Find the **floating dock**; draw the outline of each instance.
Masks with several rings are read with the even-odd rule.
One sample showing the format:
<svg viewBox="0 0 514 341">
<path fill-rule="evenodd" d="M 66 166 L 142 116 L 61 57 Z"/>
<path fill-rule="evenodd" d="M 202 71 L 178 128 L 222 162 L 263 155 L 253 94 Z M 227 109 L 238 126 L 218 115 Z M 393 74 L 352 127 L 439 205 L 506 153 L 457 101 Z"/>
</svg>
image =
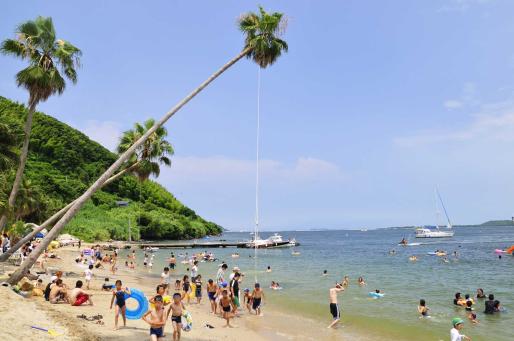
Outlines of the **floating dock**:
<svg viewBox="0 0 514 341">
<path fill-rule="evenodd" d="M 235 241 L 231 242 L 227 241 L 203 242 L 196 242 L 192 241 L 190 242 L 186 242 L 164 243 L 160 242 L 156 243 L 147 243 L 137 244 L 138 247 L 142 249 L 149 248 L 169 249 L 174 248 L 205 248 L 203 249 L 212 248 L 225 248 L 229 247 L 242 248 L 253 248 L 248 245 L 249 242 L 241 242 Z M 291 246 L 288 240 L 281 243 L 277 243 L 273 246 L 269 246 L 266 248 L 275 248 L 286 247 Z M 295 243 L 295 246 L 299 246 L 299 243 Z"/>
</svg>

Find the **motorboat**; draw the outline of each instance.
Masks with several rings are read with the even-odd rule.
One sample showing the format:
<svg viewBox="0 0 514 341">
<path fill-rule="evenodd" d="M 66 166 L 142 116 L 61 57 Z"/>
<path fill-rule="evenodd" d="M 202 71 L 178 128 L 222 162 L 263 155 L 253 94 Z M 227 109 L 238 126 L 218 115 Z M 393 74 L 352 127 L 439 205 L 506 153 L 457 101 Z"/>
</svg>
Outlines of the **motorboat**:
<svg viewBox="0 0 514 341">
<path fill-rule="evenodd" d="M 258 235 L 250 241 L 246 243 L 246 248 L 269 248 L 290 247 L 294 247 L 300 244 L 294 239 L 288 240 L 284 240 L 280 234 L 276 233 L 266 239 L 261 239 Z"/>
</svg>

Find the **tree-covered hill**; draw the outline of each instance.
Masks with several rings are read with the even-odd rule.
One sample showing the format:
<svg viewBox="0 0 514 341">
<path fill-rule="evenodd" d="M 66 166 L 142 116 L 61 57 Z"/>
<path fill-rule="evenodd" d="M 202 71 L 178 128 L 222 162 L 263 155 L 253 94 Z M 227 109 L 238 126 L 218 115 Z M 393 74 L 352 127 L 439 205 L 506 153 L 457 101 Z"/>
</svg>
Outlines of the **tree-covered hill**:
<svg viewBox="0 0 514 341">
<path fill-rule="evenodd" d="M 116 159 L 116 155 L 90 139 L 79 131 L 47 115 L 37 112 L 34 117 L 28 162 L 16 213 L 9 221 L 11 226 L 17 219 L 38 224 L 80 195 Z M 89 241 L 127 238 L 129 220 L 133 239 L 181 239 L 194 238 L 221 233 L 222 228 L 214 223 L 205 221 L 192 210 L 185 206 L 157 182 L 150 180 L 140 182 L 134 175 L 125 175 L 98 192 L 94 196 L 68 225 L 65 231 Z M 23 123 L 27 108 L 0 96 L 0 122 L 6 124 L 14 136 L 23 134 Z M 0 210 L 9 192 L 16 165 L 0 171 Z M 129 201 L 128 207 L 118 207 L 116 201 Z"/>
</svg>

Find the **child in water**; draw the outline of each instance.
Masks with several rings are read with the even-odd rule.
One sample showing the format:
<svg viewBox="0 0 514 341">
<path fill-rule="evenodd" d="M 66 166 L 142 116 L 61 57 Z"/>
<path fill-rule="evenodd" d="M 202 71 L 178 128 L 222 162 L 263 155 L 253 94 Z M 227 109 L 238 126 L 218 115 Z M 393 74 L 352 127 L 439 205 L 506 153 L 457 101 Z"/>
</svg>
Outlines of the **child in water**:
<svg viewBox="0 0 514 341">
<path fill-rule="evenodd" d="M 365 286 L 366 284 L 366 283 L 363 278 L 362 276 L 358 278 L 358 285 L 361 286 Z"/>
<path fill-rule="evenodd" d="M 113 303 L 116 302 L 115 313 L 115 326 L 114 330 L 118 330 L 118 324 L 119 314 L 121 313 L 123 320 L 123 324 L 126 328 L 126 310 L 125 293 L 130 295 L 130 288 L 122 288 L 122 283 L 120 279 L 115 282 L 115 290 L 112 291 L 112 297 L 110 305 L 110 309 L 112 309 Z"/>
<path fill-rule="evenodd" d="M 261 316 L 261 302 L 264 298 L 264 293 L 262 289 L 261 288 L 259 283 L 255 283 L 254 289 L 251 295 L 252 299 L 252 309 L 257 313 L 255 314 Z"/>
<path fill-rule="evenodd" d="M 250 290 L 247 288 L 244 289 L 244 294 L 243 301 L 249 313 L 251 313 L 252 295 L 251 297 Z"/>
<path fill-rule="evenodd" d="M 472 307 L 473 304 L 472 301 L 467 301 L 466 303 L 466 307 L 465 309 L 468 314 L 468 318 L 473 324 L 477 324 L 480 322 L 477 320 L 477 316 Z"/>
<path fill-rule="evenodd" d="M 158 295 L 153 298 L 154 309 L 147 312 L 143 315 L 142 319 L 150 325 L 150 341 L 164 340 L 163 333 L 164 335 L 164 327 L 166 320 L 164 313 L 163 302 L 163 297 L 160 295 Z"/>
<path fill-rule="evenodd" d="M 424 299 L 420 299 L 420 301 L 418 307 L 418 311 L 420 314 L 421 315 L 420 318 L 425 318 L 430 317 L 428 314 L 429 309 L 426 305 L 426 301 Z"/>
</svg>

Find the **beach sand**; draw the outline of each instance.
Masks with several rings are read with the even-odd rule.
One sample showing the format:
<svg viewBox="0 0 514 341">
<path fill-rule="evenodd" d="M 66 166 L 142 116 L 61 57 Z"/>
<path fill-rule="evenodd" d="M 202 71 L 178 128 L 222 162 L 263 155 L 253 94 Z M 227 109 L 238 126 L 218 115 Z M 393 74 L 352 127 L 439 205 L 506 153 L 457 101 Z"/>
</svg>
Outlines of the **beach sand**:
<svg viewBox="0 0 514 341">
<path fill-rule="evenodd" d="M 21 337 L 31 340 L 36 339 L 54 339 L 45 332 L 30 329 L 32 325 L 55 330 L 62 334 L 56 339 L 67 340 L 149 340 L 149 326 L 143 320 L 128 320 L 126 328 L 114 330 L 114 310 L 109 309 L 112 293 L 100 290 L 105 277 L 109 277 L 112 284 L 117 279 L 122 280 L 124 286 L 141 289 L 149 298 L 155 294 L 155 288 L 159 282 L 158 278 L 146 276 L 138 271 L 125 269 L 125 265 L 119 265 L 120 270 L 113 276 L 107 269 L 95 269 L 89 292 L 93 294 L 92 299 L 95 305 L 75 307 L 68 304 L 50 304 L 41 297 L 33 297 L 26 299 L 16 294 L 8 288 L 0 287 L 0 302 L 8 302 L 0 305 L 1 324 L 10 328 L 0 328 L 0 340 L 17 340 Z M 330 330 L 317 321 L 264 308 L 264 316 L 255 316 L 242 311 L 241 316 L 231 320 L 236 328 L 223 328 L 224 320 L 210 313 L 209 303 L 204 294 L 203 303 L 186 305 L 193 318 L 193 329 L 189 332 L 182 332 L 182 340 L 235 340 L 239 341 L 264 340 L 379 340 L 379 336 L 350 334 L 345 331 L 342 339 L 340 331 Z M 47 266 L 66 272 L 63 281 L 69 288 L 73 288 L 78 279 L 83 279 L 84 266 L 77 265 L 74 260 L 79 253 L 77 248 L 67 247 L 55 251 L 62 259 L 50 259 Z M 82 314 L 91 316 L 99 314 L 103 316 L 104 326 L 76 317 Z M 172 326 L 169 322 L 165 327 L 166 339 L 172 339 Z M 43 281 L 45 285 L 49 282 L 49 276 L 45 275 Z M 172 274 L 173 281 L 182 274 Z M 205 327 L 207 323 L 215 327 L 212 329 Z M 120 316 L 120 326 L 122 326 L 122 321 Z"/>
</svg>

